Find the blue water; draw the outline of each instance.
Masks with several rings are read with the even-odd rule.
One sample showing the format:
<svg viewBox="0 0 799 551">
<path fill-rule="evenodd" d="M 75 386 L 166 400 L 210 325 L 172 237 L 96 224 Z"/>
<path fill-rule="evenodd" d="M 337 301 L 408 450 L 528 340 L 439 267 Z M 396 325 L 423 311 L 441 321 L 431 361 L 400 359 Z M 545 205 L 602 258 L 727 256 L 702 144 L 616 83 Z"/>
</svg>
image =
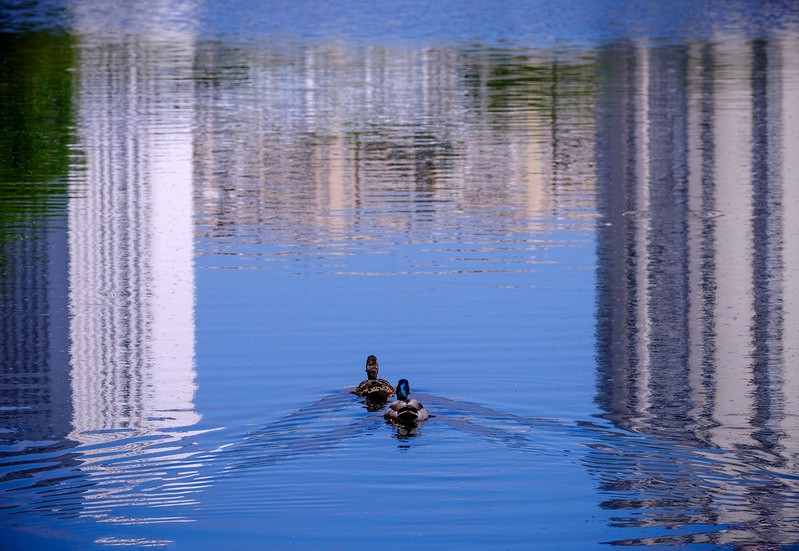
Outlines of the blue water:
<svg viewBox="0 0 799 551">
<path fill-rule="evenodd" d="M 799 12 L 793 3 L 431 3 L 241 3 L 155 5 L 50 2 L 0 7 L 0 440 L 0 548 L 347 549 L 409 544 L 434 549 L 598 549 L 612 546 L 699 549 L 796 549 L 799 545 L 799 202 L 795 151 L 799 144 Z M 407 379 L 432 418 L 410 429 L 388 424 L 353 394 L 369 354 L 376 354 L 383 379 Z"/>
</svg>

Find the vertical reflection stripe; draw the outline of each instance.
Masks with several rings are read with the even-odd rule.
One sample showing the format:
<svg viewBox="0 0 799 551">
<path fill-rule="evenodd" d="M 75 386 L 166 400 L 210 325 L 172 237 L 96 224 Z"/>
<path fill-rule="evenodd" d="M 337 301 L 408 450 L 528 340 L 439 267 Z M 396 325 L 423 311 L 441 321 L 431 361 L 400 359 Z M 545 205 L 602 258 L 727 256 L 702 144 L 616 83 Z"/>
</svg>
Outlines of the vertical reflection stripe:
<svg viewBox="0 0 799 551">
<path fill-rule="evenodd" d="M 85 159 L 78 178 L 83 190 L 69 201 L 70 290 L 73 415 L 73 439 L 86 444 L 114 440 L 114 435 L 102 431 L 125 429 L 147 432 L 191 425 L 199 419 L 193 408 L 194 382 L 194 330 L 192 117 L 193 87 L 183 76 L 190 71 L 194 52 L 190 41 L 161 44 L 136 43 L 113 47 L 105 42 L 85 42 L 81 46 L 78 132 Z"/>
</svg>

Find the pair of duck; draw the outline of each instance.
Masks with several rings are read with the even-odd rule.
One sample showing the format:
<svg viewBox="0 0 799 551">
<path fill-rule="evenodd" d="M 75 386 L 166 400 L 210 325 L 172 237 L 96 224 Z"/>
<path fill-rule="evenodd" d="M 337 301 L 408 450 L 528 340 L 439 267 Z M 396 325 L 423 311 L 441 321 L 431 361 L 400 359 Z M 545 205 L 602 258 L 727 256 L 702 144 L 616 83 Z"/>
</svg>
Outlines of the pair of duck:
<svg viewBox="0 0 799 551">
<path fill-rule="evenodd" d="M 405 425 L 413 425 L 427 419 L 429 415 L 422 404 L 416 400 L 409 397 L 410 387 L 407 379 L 400 379 L 396 388 L 397 401 L 392 402 L 384 415 L 385 419 L 393 423 Z M 379 367 L 376 356 L 371 355 L 367 357 L 366 366 L 367 380 L 361 382 L 355 390 L 356 395 L 365 397 L 368 403 L 384 405 L 396 391 L 388 381 L 378 378 Z"/>
</svg>

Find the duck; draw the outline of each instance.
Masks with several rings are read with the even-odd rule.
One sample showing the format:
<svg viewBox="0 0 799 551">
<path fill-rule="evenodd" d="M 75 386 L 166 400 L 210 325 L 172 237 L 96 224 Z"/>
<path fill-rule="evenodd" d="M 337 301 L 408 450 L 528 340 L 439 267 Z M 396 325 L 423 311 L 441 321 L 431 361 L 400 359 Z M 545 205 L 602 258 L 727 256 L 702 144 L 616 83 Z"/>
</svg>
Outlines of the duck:
<svg viewBox="0 0 799 551">
<path fill-rule="evenodd" d="M 357 387 L 355 391 L 356 395 L 365 397 L 367 402 L 385 404 L 395 392 L 394 387 L 387 381 L 378 377 L 379 366 L 375 355 L 368 355 L 366 362 L 366 366 L 367 380 L 362 381 Z"/>
<path fill-rule="evenodd" d="M 405 425 L 414 425 L 427 419 L 429 415 L 427 411 L 421 403 L 414 399 L 409 398 L 410 390 L 408 379 L 400 379 L 397 385 L 396 390 L 397 400 L 392 403 L 384 414 L 384 418 L 390 422 Z"/>
</svg>

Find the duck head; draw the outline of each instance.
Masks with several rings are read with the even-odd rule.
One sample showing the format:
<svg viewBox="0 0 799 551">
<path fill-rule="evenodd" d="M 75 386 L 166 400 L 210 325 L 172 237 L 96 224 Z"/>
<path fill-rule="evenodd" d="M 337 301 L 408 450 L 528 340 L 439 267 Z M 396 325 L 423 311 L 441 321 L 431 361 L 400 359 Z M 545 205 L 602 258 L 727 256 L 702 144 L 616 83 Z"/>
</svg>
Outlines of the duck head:
<svg viewBox="0 0 799 551">
<path fill-rule="evenodd" d="M 366 362 L 366 367 L 367 379 L 372 380 L 377 379 L 379 368 L 376 357 L 375 355 L 368 355 Z"/>
<path fill-rule="evenodd" d="M 409 383 L 407 379 L 400 379 L 396 387 L 396 394 L 398 400 L 407 401 L 410 393 Z"/>
</svg>

